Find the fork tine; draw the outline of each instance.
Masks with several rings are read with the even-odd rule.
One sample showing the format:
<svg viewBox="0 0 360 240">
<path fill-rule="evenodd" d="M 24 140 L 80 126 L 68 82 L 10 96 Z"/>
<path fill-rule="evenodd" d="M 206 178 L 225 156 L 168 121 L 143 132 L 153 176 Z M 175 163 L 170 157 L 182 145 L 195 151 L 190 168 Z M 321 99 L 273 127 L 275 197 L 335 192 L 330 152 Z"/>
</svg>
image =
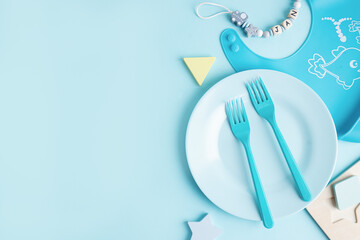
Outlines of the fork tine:
<svg viewBox="0 0 360 240">
<path fill-rule="evenodd" d="M 242 98 L 241 97 L 241 102 L 242 114 L 244 118 L 244 122 L 248 122 L 248 120 L 246 112 Z"/>
<path fill-rule="evenodd" d="M 244 122 L 244 120 L 242 112 L 240 108 L 240 105 L 237 97 L 236 100 L 237 111 L 240 122 Z"/>
<path fill-rule="evenodd" d="M 241 122 L 239 117 L 238 112 L 236 108 L 236 104 L 234 100 L 231 100 L 232 111 L 234 118 L 235 123 L 239 123 Z"/>
<path fill-rule="evenodd" d="M 256 96 L 257 102 L 257 103 L 261 103 L 262 101 L 261 102 L 261 97 L 259 95 L 259 93 L 258 93 L 253 80 L 252 82 L 251 80 L 251 87 L 253 91 L 255 96 Z"/>
<path fill-rule="evenodd" d="M 228 119 L 231 125 L 235 124 L 233 116 L 231 110 L 229 102 L 230 101 L 226 102 L 225 107 L 226 112 L 227 116 Z"/>
<path fill-rule="evenodd" d="M 260 76 L 259 78 L 260 84 L 264 93 L 265 93 L 266 100 L 272 99 L 271 98 L 269 92 L 268 92 L 266 87 L 265 86 L 264 82 L 262 80 Z"/>
<path fill-rule="evenodd" d="M 256 100 L 252 90 L 251 89 L 250 85 L 247 83 L 246 82 L 246 87 L 250 96 L 251 100 L 254 105 L 258 103 L 257 100 Z"/>
<path fill-rule="evenodd" d="M 261 86 L 260 87 L 259 78 L 258 76 L 254 81 L 255 81 L 255 86 L 256 84 L 257 89 L 259 92 L 261 96 L 262 100 L 263 101 L 267 100 L 266 95 L 265 97 L 264 92 Z"/>
</svg>

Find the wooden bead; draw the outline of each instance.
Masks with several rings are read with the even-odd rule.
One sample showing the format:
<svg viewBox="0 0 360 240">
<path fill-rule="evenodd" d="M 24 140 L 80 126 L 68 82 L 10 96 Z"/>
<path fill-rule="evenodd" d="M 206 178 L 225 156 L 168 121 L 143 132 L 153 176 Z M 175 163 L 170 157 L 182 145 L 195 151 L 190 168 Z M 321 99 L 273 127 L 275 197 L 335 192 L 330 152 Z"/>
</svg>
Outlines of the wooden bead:
<svg viewBox="0 0 360 240">
<path fill-rule="evenodd" d="M 291 9 L 288 15 L 288 18 L 291 18 L 295 20 L 296 19 L 298 15 L 298 11 L 294 9 Z"/>
<path fill-rule="evenodd" d="M 285 30 L 289 29 L 292 25 L 292 21 L 289 19 L 285 19 L 281 24 L 284 28 Z"/>
<path fill-rule="evenodd" d="M 276 25 L 271 28 L 271 29 L 273 33 L 274 36 L 280 35 L 282 33 L 282 29 L 280 25 Z"/>
</svg>

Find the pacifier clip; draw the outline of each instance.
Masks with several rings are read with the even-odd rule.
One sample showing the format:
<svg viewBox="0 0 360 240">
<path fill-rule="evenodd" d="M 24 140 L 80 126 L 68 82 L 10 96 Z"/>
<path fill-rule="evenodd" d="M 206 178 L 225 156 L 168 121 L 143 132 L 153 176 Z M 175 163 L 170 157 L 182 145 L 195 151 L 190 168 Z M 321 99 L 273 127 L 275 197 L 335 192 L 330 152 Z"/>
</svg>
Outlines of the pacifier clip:
<svg viewBox="0 0 360 240">
<path fill-rule="evenodd" d="M 199 18 L 204 19 L 209 19 L 217 16 L 223 14 L 231 14 L 231 21 L 237 26 L 243 29 L 247 36 L 248 37 L 262 37 L 267 38 L 271 36 L 275 36 L 279 35 L 286 30 L 288 30 L 296 19 L 298 15 L 299 10 L 301 6 L 301 0 L 295 0 L 293 7 L 290 11 L 286 19 L 280 24 L 276 25 L 265 31 L 262 30 L 252 24 L 248 22 L 248 16 L 245 12 L 241 12 L 237 10 L 236 11 L 232 11 L 226 7 L 222 5 L 214 3 L 208 2 L 204 2 L 199 4 L 196 8 L 196 13 Z M 199 12 L 199 8 L 205 5 L 216 6 L 225 9 L 226 11 L 219 12 L 209 16 L 202 16 Z"/>
</svg>

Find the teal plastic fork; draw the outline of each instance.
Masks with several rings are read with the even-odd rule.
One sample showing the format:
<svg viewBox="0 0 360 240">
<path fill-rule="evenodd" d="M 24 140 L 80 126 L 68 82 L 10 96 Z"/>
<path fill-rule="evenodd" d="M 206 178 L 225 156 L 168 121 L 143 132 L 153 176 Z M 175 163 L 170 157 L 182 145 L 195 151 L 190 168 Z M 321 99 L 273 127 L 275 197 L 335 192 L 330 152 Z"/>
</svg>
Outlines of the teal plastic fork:
<svg viewBox="0 0 360 240">
<path fill-rule="evenodd" d="M 270 124 L 274 132 L 283 154 L 286 160 L 287 164 L 294 179 L 300 196 L 304 201 L 309 201 L 312 199 L 310 190 L 309 189 L 299 169 L 289 148 L 277 124 L 275 117 L 275 108 L 272 100 L 269 93 L 266 88 L 265 85 L 260 77 L 246 84 L 247 89 L 256 112 Z"/>
<path fill-rule="evenodd" d="M 264 225 L 267 228 L 273 228 L 273 220 L 261 182 L 254 160 L 250 145 L 250 127 L 242 99 L 241 100 L 241 110 L 238 99 L 227 102 L 225 107 L 227 116 L 233 133 L 236 138 L 242 143 L 245 149 L 252 178 L 257 198 L 260 211 L 260 215 Z"/>
</svg>

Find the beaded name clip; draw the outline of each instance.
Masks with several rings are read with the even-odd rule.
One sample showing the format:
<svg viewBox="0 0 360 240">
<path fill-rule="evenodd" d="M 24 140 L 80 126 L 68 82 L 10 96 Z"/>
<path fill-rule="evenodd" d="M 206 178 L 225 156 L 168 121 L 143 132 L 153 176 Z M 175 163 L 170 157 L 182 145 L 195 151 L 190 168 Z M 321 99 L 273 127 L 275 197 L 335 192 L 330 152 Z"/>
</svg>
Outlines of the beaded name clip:
<svg viewBox="0 0 360 240">
<path fill-rule="evenodd" d="M 199 4 L 196 8 L 196 13 L 199 18 L 204 19 L 209 19 L 217 16 L 223 14 L 231 14 L 231 21 L 237 26 L 243 29 L 247 36 L 248 37 L 262 37 L 267 38 L 271 36 L 276 36 L 289 29 L 298 16 L 299 10 L 301 7 L 301 0 L 295 0 L 293 7 L 290 11 L 286 19 L 280 24 L 276 25 L 265 31 L 262 30 L 252 24 L 248 22 L 248 16 L 245 12 L 241 12 L 237 10 L 236 11 L 232 11 L 226 7 L 222 5 L 214 3 L 208 2 L 204 2 Z M 220 7 L 226 10 L 209 16 L 202 16 L 199 12 L 199 8 L 204 5 L 208 5 Z"/>
</svg>

